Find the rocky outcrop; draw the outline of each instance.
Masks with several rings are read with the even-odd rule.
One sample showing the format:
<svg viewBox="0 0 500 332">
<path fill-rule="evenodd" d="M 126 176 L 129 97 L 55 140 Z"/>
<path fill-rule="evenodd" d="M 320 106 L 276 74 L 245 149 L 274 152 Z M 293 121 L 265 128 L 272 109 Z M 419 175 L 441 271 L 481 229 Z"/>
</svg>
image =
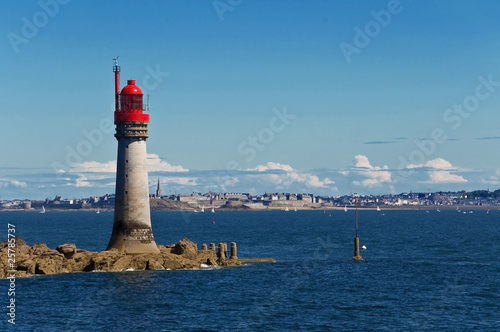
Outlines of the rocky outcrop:
<svg viewBox="0 0 500 332">
<path fill-rule="evenodd" d="M 204 266 L 232 266 L 239 265 L 246 260 L 234 259 L 228 259 L 226 255 L 218 255 L 215 250 L 207 250 L 205 245 L 198 251 L 197 244 L 185 238 L 175 244 L 166 246 L 158 245 L 160 254 L 141 254 L 129 255 L 119 252 L 115 249 L 107 251 L 95 252 L 78 249 L 75 244 L 65 244 L 58 246 L 55 250 L 49 248 L 45 243 L 36 243 L 30 247 L 20 238 L 15 238 L 15 247 L 10 248 L 15 251 L 15 265 L 11 266 L 12 261 L 8 261 L 9 247 L 8 241 L 0 242 L 0 277 L 4 278 L 10 275 L 10 270 L 15 270 L 16 277 L 23 276 L 29 276 L 37 274 L 48 275 L 63 273 L 98 271 L 108 271 L 106 272 L 133 270 L 198 269 Z M 272 262 L 272 259 L 257 259 L 256 261 Z"/>
</svg>

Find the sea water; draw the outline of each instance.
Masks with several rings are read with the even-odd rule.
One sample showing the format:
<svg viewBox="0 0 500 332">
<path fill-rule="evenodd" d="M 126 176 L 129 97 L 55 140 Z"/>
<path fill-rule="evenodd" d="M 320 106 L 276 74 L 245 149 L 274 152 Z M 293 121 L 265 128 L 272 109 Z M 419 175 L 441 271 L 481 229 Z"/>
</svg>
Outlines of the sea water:
<svg viewBox="0 0 500 332">
<path fill-rule="evenodd" d="M 80 273 L 16 278 L 16 311 L 15 328 L 20 331 L 253 331 L 352 331 L 497 331 L 500 324 L 500 211 L 476 210 L 472 213 L 459 213 L 453 210 L 377 211 L 359 211 L 359 234 L 363 261 L 353 261 L 354 211 L 309 211 L 282 211 L 197 213 L 189 212 L 152 212 L 153 230 L 157 244 L 172 244 L 185 237 L 197 243 L 238 242 L 238 257 L 274 257 L 277 263 L 256 263 L 230 268 L 166 271 L 139 271 L 108 273 Z M 2 212 L 0 218 L 6 239 L 8 223 L 15 225 L 16 233 L 30 245 L 36 242 L 45 242 L 51 248 L 64 243 L 75 243 L 78 248 L 94 251 L 104 250 L 110 237 L 113 219 L 112 212 L 48 212 L 44 214 L 25 212 Z M 0 283 L 4 313 L 0 318 L 0 330 L 14 327 L 8 321 L 8 281 L 3 279 Z"/>
</svg>

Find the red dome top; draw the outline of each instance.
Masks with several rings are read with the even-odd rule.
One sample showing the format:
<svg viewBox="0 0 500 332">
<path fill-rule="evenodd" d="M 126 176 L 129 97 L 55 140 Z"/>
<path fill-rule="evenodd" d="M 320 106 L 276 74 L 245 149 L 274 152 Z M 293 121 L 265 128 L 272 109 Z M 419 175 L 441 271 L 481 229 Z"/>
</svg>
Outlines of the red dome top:
<svg viewBox="0 0 500 332">
<path fill-rule="evenodd" d="M 127 80 L 127 86 L 126 86 L 121 90 L 121 94 L 138 95 L 143 95 L 142 91 L 141 90 L 138 86 L 135 85 L 135 80 Z"/>
</svg>

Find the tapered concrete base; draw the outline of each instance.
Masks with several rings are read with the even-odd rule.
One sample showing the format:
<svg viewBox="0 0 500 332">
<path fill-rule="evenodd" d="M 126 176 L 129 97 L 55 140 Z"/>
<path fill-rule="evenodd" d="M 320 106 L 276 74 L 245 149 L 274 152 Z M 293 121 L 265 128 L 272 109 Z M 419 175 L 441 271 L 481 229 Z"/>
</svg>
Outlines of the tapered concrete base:
<svg viewBox="0 0 500 332">
<path fill-rule="evenodd" d="M 120 252 L 128 254 L 143 254 L 160 252 L 154 240 L 151 224 L 149 198 L 146 145 L 145 137 L 137 137 L 137 135 L 147 135 L 146 127 L 141 127 L 137 124 L 132 124 L 138 128 L 127 125 L 117 125 L 118 151 L 114 220 L 112 234 L 106 251 L 115 248 Z M 145 133 L 137 134 L 138 130 L 144 130 Z"/>
<path fill-rule="evenodd" d="M 133 239 L 130 235 L 122 234 L 113 234 L 106 250 L 117 249 L 119 252 L 127 254 L 143 254 L 150 253 L 155 254 L 160 252 L 154 240 L 147 240 Z"/>
</svg>

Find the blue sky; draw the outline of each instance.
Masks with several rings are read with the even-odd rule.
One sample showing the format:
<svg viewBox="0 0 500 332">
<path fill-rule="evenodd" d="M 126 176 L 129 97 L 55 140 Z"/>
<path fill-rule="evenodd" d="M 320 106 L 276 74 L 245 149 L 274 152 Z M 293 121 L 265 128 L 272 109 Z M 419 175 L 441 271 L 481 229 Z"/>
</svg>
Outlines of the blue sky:
<svg viewBox="0 0 500 332">
<path fill-rule="evenodd" d="M 117 145 L 113 132 L 113 57 L 120 56 L 122 87 L 127 79 L 135 79 L 144 92 L 150 95 L 151 119 L 148 146 L 151 188 L 160 177 L 164 193 L 220 191 L 229 192 L 309 192 L 322 195 L 399 193 L 413 191 L 496 189 L 500 187 L 500 158 L 497 149 L 500 139 L 500 23 L 497 18 L 500 6 L 497 1 L 252 1 L 246 0 L 192 1 L 104 1 L 44 0 L 40 1 L 3 1 L 1 5 L 1 96 L 4 101 L 0 137 L 0 199 L 91 196 L 114 192 L 114 169 Z"/>
</svg>

